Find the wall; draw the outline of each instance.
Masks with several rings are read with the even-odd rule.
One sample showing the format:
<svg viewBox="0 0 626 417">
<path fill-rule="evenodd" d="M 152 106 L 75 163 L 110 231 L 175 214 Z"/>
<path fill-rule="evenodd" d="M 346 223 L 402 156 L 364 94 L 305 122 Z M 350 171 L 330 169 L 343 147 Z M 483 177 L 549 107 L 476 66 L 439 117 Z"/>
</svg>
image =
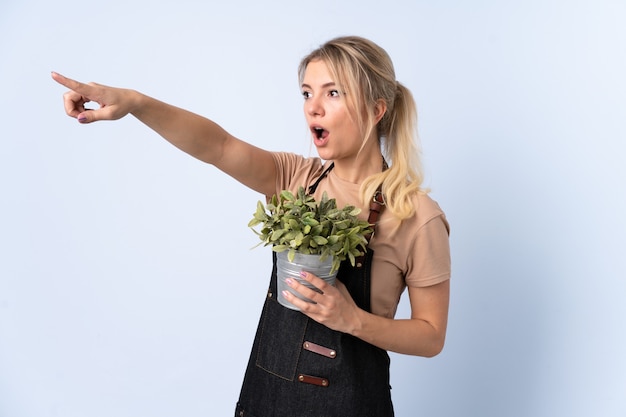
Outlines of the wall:
<svg viewBox="0 0 626 417">
<path fill-rule="evenodd" d="M 51 69 L 81 80 L 132 88 L 212 118 L 238 136 L 264 148 L 311 154 L 296 77 L 298 59 L 323 41 L 341 34 L 359 34 L 377 41 L 394 59 L 399 80 L 411 88 L 417 98 L 428 183 L 452 224 L 453 280 L 448 338 L 444 353 L 432 359 L 392 355 L 393 393 L 398 416 L 624 416 L 626 412 L 625 308 L 624 177 L 626 70 L 625 35 L 626 6 L 620 1 L 428 2 L 319 1 L 314 3 L 233 1 L 217 5 L 201 2 L 53 2 L 8 0 L 0 6 L 0 77 L 2 81 L 0 182 L 0 416 L 172 416 L 231 415 L 237 396 L 269 275 L 269 251 L 253 249 L 256 237 L 245 227 L 260 196 L 175 149 L 132 118 L 83 127 L 63 114 L 62 89 L 49 78 Z M 409 314 L 404 299 L 398 316 Z"/>
</svg>

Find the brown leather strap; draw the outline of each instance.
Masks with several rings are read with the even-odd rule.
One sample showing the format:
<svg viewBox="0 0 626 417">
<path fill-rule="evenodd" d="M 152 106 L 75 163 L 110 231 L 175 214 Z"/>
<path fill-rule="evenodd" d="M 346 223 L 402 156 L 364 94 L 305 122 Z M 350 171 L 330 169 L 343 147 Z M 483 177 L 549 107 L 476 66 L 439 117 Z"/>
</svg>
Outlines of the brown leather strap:
<svg viewBox="0 0 626 417">
<path fill-rule="evenodd" d="M 372 233 L 365 236 L 365 238 L 369 244 L 370 241 L 375 232 L 378 221 L 380 216 L 384 210 L 386 204 L 384 198 L 380 185 L 372 198 L 370 205 L 370 212 L 368 218 L 368 222 L 372 227 Z M 355 266 L 360 269 L 363 265 L 365 260 L 365 253 L 361 256 L 355 258 Z"/>
<path fill-rule="evenodd" d="M 370 211 L 368 219 L 368 222 L 375 228 L 378 222 L 380 216 L 384 210 L 386 203 L 384 199 L 384 195 L 383 195 L 381 187 L 379 186 L 372 199 L 370 203 Z"/>
<path fill-rule="evenodd" d="M 304 383 L 315 385 L 323 387 L 328 387 L 329 383 L 328 379 L 324 378 L 307 375 L 302 374 L 298 374 L 298 381 Z"/>
<path fill-rule="evenodd" d="M 375 232 L 378 221 L 380 216 L 384 210 L 386 204 L 382 190 L 380 185 L 375 193 L 370 202 L 370 210 L 368 218 L 368 222 L 372 227 L 372 233 L 365 236 L 368 243 Z"/>
<path fill-rule="evenodd" d="M 307 341 L 303 342 L 303 349 L 332 359 L 336 358 L 336 350 L 332 349 Z"/>
<path fill-rule="evenodd" d="M 382 184 L 380 184 L 374 194 L 370 203 L 370 211 L 368 219 L 369 224 L 371 224 L 373 228 L 372 234 L 366 237 L 368 243 L 373 235 L 380 216 L 384 210 L 386 204 L 383 192 L 382 191 Z M 382 171 L 384 172 L 388 169 L 388 165 L 386 161 L 383 156 L 382 165 Z"/>
</svg>

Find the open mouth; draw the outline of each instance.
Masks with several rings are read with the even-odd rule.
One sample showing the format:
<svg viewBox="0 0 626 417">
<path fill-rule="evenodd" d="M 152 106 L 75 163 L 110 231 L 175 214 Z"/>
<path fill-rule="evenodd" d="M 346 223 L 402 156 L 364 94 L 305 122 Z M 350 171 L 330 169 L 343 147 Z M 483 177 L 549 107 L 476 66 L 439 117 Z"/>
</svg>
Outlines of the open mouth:
<svg viewBox="0 0 626 417">
<path fill-rule="evenodd" d="M 320 140 L 326 138 L 328 135 L 328 131 L 320 127 L 314 127 L 311 129 L 315 137 Z"/>
</svg>

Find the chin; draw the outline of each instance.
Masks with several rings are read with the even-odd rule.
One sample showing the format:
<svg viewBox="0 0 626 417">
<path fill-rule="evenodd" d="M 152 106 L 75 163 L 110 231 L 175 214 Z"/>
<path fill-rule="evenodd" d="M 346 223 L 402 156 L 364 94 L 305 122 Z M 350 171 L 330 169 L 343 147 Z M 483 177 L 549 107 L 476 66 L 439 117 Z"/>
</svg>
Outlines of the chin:
<svg viewBox="0 0 626 417">
<path fill-rule="evenodd" d="M 331 152 L 323 148 L 317 148 L 317 152 L 319 157 L 324 160 L 332 160 L 333 158 L 333 157 Z"/>
</svg>

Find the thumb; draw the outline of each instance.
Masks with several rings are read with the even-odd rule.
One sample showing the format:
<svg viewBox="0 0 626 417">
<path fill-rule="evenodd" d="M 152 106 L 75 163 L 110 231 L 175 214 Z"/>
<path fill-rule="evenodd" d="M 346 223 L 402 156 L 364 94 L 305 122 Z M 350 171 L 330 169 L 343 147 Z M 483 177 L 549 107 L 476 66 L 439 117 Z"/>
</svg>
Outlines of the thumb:
<svg viewBox="0 0 626 417">
<path fill-rule="evenodd" d="M 115 105 L 109 105 L 103 104 L 96 102 L 91 103 L 97 103 L 101 106 L 96 109 L 86 108 L 76 116 L 79 123 L 83 124 L 87 124 L 102 120 L 115 120 L 121 117 L 113 113 L 119 107 Z"/>
<path fill-rule="evenodd" d="M 92 123 L 99 120 L 103 120 L 99 113 L 102 109 L 94 110 L 88 109 L 78 114 L 77 119 L 79 123 L 83 124 L 87 124 Z"/>
</svg>

